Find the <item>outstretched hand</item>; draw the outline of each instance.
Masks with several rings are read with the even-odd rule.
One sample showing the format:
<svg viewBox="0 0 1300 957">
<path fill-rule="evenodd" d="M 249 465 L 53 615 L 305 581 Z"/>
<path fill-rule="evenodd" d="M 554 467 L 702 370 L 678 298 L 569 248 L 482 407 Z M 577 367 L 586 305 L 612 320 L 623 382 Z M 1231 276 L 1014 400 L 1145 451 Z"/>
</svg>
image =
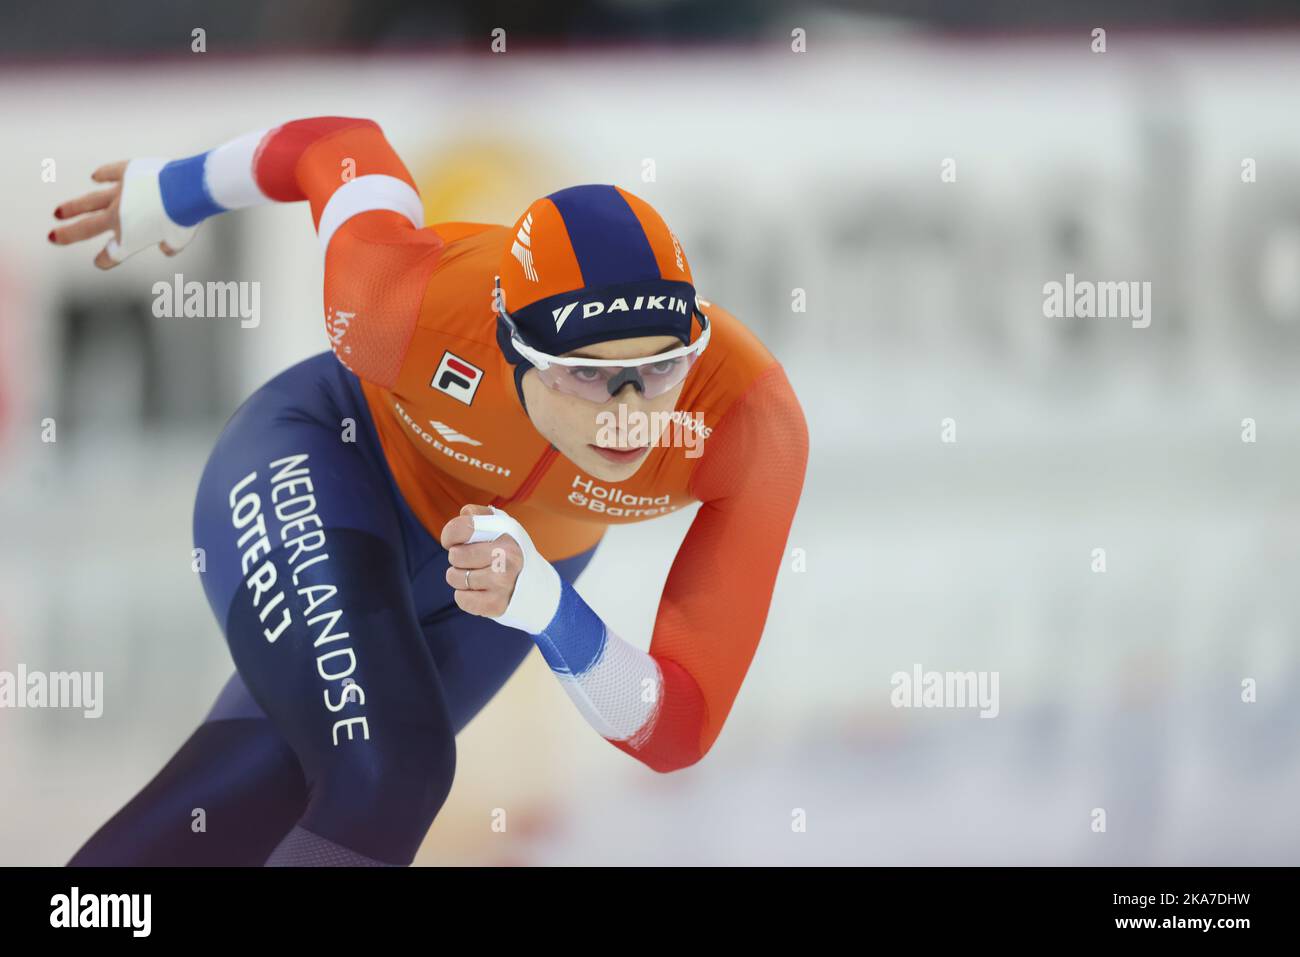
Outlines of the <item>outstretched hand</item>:
<svg viewBox="0 0 1300 957">
<path fill-rule="evenodd" d="M 54 210 L 54 217 L 59 220 L 75 220 L 50 231 L 48 238 L 55 245 L 69 245 L 91 239 L 111 231 L 116 239 L 121 240 L 121 225 L 119 213 L 123 177 L 128 161 L 118 161 L 101 166 L 90 175 L 93 182 L 110 184 L 107 188 L 91 192 L 63 202 Z M 94 265 L 104 271 L 118 264 L 104 248 L 94 258 Z M 178 252 L 163 241 L 159 246 L 165 255 L 172 256 Z"/>
</svg>

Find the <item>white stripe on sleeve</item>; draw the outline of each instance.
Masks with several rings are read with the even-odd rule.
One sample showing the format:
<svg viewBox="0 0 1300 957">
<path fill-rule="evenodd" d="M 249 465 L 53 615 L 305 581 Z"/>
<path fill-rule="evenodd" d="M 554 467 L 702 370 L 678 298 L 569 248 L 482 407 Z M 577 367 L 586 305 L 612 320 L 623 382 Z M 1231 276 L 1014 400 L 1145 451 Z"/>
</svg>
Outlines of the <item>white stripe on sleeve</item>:
<svg viewBox="0 0 1300 957">
<path fill-rule="evenodd" d="M 636 748 L 650 735 L 663 691 L 662 673 L 653 657 L 606 629 L 605 645 L 598 660 L 583 673 L 576 676 L 555 672 L 556 676 L 583 716 L 601 736 L 611 740 L 626 741 Z"/>
<path fill-rule="evenodd" d="M 212 150 L 205 160 L 204 169 L 205 184 L 211 197 L 216 203 L 229 210 L 243 208 L 270 203 L 271 199 L 264 194 L 257 185 L 253 163 L 257 147 L 269 131 L 263 130 L 243 135 Z"/>
<path fill-rule="evenodd" d="M 403 180 L 383 174 L 371 174 L 359 177 L 346 183 L 333 193 L 321 214 L 318 231 L 322 249 L 327 249 L 334 233 L 350 218 L 361 213 L 378 209 L 390 210 L 404 216 L 417 230 L 423 227 L 423 207 L 417 191 Z"/>
</svg>

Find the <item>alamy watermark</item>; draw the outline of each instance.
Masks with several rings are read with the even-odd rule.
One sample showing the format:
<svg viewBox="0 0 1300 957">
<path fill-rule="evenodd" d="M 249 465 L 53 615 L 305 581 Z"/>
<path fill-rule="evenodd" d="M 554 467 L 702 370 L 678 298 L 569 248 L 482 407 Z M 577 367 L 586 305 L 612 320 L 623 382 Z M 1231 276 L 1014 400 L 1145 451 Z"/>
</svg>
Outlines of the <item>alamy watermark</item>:
<svg viewBox="0 0 1300 957">
<path fill-rule="evenodd" d="M 191 280 L 185 281 L 182 274 L 176 273 L 171 282 L 159 280 L 151 286 L 154 297 L 152 310 L 155 318 L 238 318 L 242 328 L 254 328 L 260 324 L 260 282 L 254 281 L 203 282 Z"/>
<path fill-rule="evenodd" d="M 86 718 L 99 718 L 103 712 L 103 672 L 54 672 L 28 671 L 27 665 L 19 663 L 16 672 L 0 670 L 0 708 L 25 708 L 80 709 Z"/>
<path fill-rule="evenodd" d="M 890 703 L 895 708 L 942 708 L 953 709 L 980 708 L 980 718 L 996 718 L 999 712 L 999 672 L 953 672 L 923 671 L 921 664 L 915 664 L 911 672 L 896 671 L 891 677 Z"/>
<path fill-rule="evenodd" d="M 1076 280 L 1074 273 L 1066 273 L 1065 282 L 1051 281 L 1043 285 L 1043 315 L 1048 318 L 1100 318 L 1131 319 L 1132 328 L 1146 328 L 1150 325 L 1152 304 L 1151 282 L 1125 281 L 1096 282 L 1088 280 Z"/>
<path fill-rule="evenodd" d="M 68 894 L 56 894 L 50 900 L 50 926 L 54 928 L 113 928 L 130 929 L 133 937 L 148 937 L 151 932 L 151 913 L 152 895 L 148 893 L 81 893 L 79 886 L 72 886 Z"/>
<path fill-rule="evenodd" d="M 597 413 L 596 420 L 599 427 L 596 438 L 596 445 L 609 448 L 644 447 L 655 445 L 685 448 L 685 458 L 697 458 L 703 454 L 703 443 L 711 435 L 712 429 L 704 424 L 704 413 L 692 413 L 679 410 L 647 412 L 629 409 L 625 404 L 619 404 L 617 412 L 606 410 Z"/>
</svg>

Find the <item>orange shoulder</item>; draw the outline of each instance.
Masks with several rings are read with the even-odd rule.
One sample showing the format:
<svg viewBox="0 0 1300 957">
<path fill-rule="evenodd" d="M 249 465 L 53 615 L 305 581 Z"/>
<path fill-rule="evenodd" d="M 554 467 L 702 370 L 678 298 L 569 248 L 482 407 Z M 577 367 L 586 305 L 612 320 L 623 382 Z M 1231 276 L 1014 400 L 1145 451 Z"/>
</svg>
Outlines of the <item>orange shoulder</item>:
<svg viewBox="0 0 1300 957">
<path fill-rule="evenodd" d="M 445 241 L 449 243 L 487 230 L 504 229 L 500 225 L 457 221 L 459 222 L 446 222 L 435 224 L 431 227 Z"/>
<path fill-rule="evenodd" d="M 446 242 L 437 267 L 430 277 L 423 301 L 419 322 L 420 328 L 479 342 L 495 341 L 495 323 L 491 321 L 494 283 L 503 249 L 508 245 L 508 228 L 498 225 L 454 222 L 437 224 L 432 228 Z"/>
<path fill-rule="evenodd" d="M 709 344 L 688 377 L 677 409 L 690 413 L 701 413 L 709 427 L 714 426 L 762 374 L 778 362 L 754 334 L 729 312 L 715 304 L 701 302 L 711 328 Z"/>
</svg>

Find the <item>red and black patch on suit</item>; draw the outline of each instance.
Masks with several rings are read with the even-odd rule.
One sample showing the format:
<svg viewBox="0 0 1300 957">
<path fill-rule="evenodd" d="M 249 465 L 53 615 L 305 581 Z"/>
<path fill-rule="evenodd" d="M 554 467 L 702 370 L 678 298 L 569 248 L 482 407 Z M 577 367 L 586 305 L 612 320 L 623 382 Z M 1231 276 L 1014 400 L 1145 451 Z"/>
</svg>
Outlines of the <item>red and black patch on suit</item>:
<svg viewBox="0 0 1300 957">
<path fill-rule="evenodd" d="M 475 394 L 483 378 L 483 370 L 464 359 L 446 351 L 430 383 L 431 387 L 448 395 L 467 405 L 471 405 Z"/>
</svg>

